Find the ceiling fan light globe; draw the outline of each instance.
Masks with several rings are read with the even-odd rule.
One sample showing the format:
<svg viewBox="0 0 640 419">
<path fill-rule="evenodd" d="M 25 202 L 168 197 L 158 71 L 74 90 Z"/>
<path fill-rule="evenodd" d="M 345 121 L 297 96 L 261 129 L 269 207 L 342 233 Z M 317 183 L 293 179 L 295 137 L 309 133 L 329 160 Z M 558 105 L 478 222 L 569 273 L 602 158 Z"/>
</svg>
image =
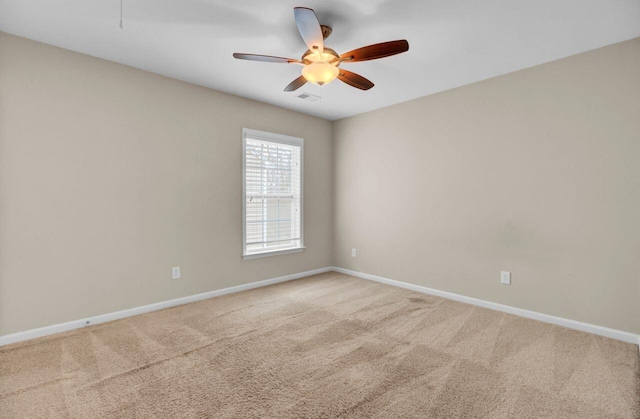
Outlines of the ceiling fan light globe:
<svg viewBox="0 0 640 419">
<path fill-rule="evenodd" d="M 339 69 L 334 65 L 322 62 L 315 62 L 317 63 L 308 64 L 302 68 L 302 74 L 305 79 L 309 82 L 320 85 L 322 86 L 331 82 L 337 77 L 339 73 Z"/>
</svg>

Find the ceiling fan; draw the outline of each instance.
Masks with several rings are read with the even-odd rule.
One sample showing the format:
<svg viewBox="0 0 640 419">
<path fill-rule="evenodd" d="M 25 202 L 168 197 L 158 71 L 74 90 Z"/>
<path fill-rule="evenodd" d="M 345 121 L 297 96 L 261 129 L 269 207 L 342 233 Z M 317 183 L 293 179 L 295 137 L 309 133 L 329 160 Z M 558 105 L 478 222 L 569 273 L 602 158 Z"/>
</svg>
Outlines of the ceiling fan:
<svg viewBox="0 0 640 419">
<path fill-rule="evenodd" d="M 297 26 L 304 41 L 309 49 L 303 54 L 300 60 L 264 55 L 240 53 L 233 53 L 234 58 L 239 59 L 276 63 L 295 64 L 302 66 L 302 75 L 285 87 L 284 91 L 294 91 L 309 82 L 319 85 L 327 84 L 337 78 L 350 86 L 363 90 L 367 90 L 375 86 L 371 81 L 355 73 L 339 68 L 340 64 L 344 62 L 354 62 L 370 60 L 387 57 L 408 51 L 409 47 L 407 40 L 399 40 L 370 45 L 350 51 L 340 55 L 332 49 L 324 46 L 324 40 L 332 33 L 332 28 L 320 24 L 315 13 L 312 9 L 303 7 L 294 7 L 294 14 Z"/>
</svg>

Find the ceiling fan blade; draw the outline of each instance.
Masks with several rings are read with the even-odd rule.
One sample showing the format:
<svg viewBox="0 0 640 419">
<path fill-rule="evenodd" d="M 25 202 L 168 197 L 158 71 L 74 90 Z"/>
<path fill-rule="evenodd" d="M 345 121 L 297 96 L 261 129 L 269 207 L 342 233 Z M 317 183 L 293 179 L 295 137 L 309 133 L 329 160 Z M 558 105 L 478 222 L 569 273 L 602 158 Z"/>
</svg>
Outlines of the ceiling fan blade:
<svg viewBox="0 0 640 419">
<path fill-rule="evenodd" d="M 298 63 L 299 61 L 295 59 L 279 57 L 264 55 L 253 54 L 239 53 L 234 53 L 233 56 L 234 58 L 239 59 L 249 60 L 256 61 L 278 63 Z"/>
<path fill-rule="evenodd" d="M 294 91 L 301 87 L 308 82 L 307 81 L 304 77 L 305 76 L 300 76 L 294 80 L 287 86 L 285 87 L 284 91 Z"/>
<path fill-rule="evenodd" d="M 350 51 L 341 55 L 340 59 L 344 61 L 353 62 L 371 60 L 391 56 L 408 51 L 409 45 L 406 40 L 396 40 L 367 46 Z"/>
<path fill-rule="evenodd" d="M 324 48 L 324 39 L 321 27 L 316 15 L 312 9 L 303 7 L 294 7 L 294 14 L 296 23 L 302 38 L 310 51 L 322 53 Z"/>
<path fill-rule="evenodd" d="M 368 90 L 373 87 L 374 87 L 374 83 L 363 77 L 355 73 L 342 69 L 341 68 L 337 78 L 350 86 L 363 90 Z"/>
</svg>

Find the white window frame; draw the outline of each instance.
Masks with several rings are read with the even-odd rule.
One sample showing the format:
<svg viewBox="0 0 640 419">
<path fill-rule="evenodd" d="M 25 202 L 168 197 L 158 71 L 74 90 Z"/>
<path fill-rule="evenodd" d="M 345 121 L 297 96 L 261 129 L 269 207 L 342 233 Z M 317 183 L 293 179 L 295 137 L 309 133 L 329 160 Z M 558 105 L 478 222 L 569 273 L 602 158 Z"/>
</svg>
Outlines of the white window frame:
<svg viewBox="0 0 640 419">
<path fill-rule="evenodd" d="M 296 137 L 256 130 L 247 128 L 243 128 L 242 133 L 242 247 L 242 255 L 243 259 L 252 259 L 301 252 L 305 250 L 304 239 L 304 139 Z M 300 147 L 300 245 L 297 247 L 278 250 L 272 250 L 256 253 L 247 254 L 246 231 L 246 147 L 247 137 L 259 140 L 297 146 Z"/>
</svg>

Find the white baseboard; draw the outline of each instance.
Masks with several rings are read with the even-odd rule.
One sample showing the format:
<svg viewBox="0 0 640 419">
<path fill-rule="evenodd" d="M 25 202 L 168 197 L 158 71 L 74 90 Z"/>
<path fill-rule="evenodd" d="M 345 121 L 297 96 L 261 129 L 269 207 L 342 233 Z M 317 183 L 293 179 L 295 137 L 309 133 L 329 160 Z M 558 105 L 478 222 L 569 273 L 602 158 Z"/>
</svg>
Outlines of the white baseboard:
<svg viewBox="0 0 640 419">
<path fill-rule="evenodd" d="M 297 279 L 326 272 L 333 271 L 406 289 L 449 299 L 532 319 L 602 336 L 635 344 L 640 347 L 640 335 L 554 316 L 487 301 L 439 290 L 337 267 L 323 268 L 255 282 L 161 302 L 151 304 L 72 321 L 0 336 L 0 346 L 6 345 L 58 333 L 133 316 L 189 303 L 233 293 L 239 292 Z"/>
<path fill-rule="evenodd" d="M 58 333 L 133 316 L 189 303 L 224 295 L 248 290 L 288 281 L 322 273 L 333 271 L 332 266 L 323 268 L 274 278 L 231 287 L 165 301 L 86 318 L 24 331 L 6 335 L 0 337 L 0 346 L 6 345 Z"/>
<path fill-rule="evenodd" d="M 440 297 L 499 311 L 564 327 L 594 334 L 639 345 L 640 350 L 640 336 L 632 333 L 586 323 L 527 310 L 457 294 L 399 281 L 337 267 L 332 268 L 337 272 L 390 285 Z"/>
</svg>

